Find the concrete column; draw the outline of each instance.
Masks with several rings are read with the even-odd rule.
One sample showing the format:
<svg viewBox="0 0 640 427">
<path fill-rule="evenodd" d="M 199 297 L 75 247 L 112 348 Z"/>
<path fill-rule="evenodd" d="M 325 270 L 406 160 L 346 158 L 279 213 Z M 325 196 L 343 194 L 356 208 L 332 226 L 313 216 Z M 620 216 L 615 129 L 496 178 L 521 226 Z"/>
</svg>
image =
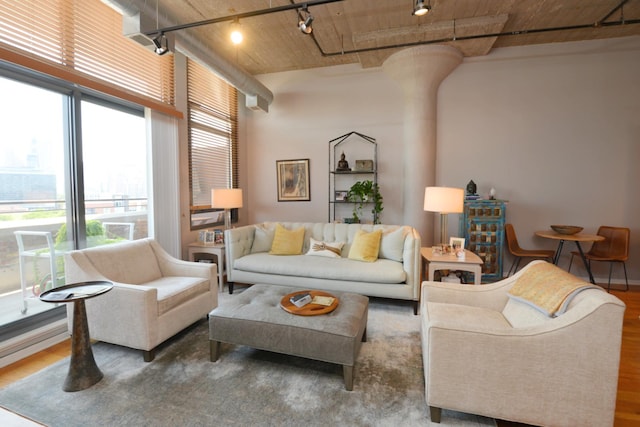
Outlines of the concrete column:
<svg viewBox="0 0 640 427">
<path fill-rule="evenodd" d="M 382 67 L 384 72 L 401 85 L 404 93 L 404 124 L 403 147 L 404 154 L 403 181 L 403 202 L 404 224 L 411 225 L 417 229 L 422 238 L 423 247 L 433 244 L 434 228 L 433 214 L 424 211 L 423 207 L 425 187 L 435 185 L 436 152 L 437 94 L 439 86 L 444 79 L 462 62 L 463 56 L 459 50 L 453 47 L 442 45 L 427 45 L 414 47 L 395 53 L 384 62 Z"/>
</svg>

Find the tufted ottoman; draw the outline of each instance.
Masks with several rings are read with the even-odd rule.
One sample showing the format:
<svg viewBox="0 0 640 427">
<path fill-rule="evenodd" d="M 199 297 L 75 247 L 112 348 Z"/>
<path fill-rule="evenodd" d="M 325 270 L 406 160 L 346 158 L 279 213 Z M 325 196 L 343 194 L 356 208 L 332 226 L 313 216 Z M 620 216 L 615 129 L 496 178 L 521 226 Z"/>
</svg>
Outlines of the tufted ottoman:
<svg viewBox="0 0 640 427">
<path fill-rule="evenodd" d="M 315 316 L 301 316 L 288 313 L 279 306 L 282 297 L 297 290 L 290 287 L 256 284 L 234 297 L 231 302 L 218 307 L 209 313 L 210 358 L 213 363 L 218 359 L 221 342 L 248 346 L 260 349 L 318 360 L 342 365 L 346 390 L 353 390 L 353 369 L 362 341 L 366 341 L 366 329 L 368 310 L 368 297 L 350 293 L 333 293 L 339 300 L 339 306 L 331 313 Z"/>
</svg>

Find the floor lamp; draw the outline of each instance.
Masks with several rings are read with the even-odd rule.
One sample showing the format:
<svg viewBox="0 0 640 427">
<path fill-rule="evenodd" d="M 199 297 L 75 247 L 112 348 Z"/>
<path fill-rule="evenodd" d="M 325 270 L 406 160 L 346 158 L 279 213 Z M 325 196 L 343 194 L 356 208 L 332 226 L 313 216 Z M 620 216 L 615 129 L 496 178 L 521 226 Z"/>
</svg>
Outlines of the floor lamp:
<svg viewBox="0 0 640 427">
<path fill-rule="evenodd" d="M 448 216 L 449 213 L 462 213 L 464 202 L 464 190 L 460 188 L 442 187 L 426 187 L 425 191 L 424 206 L 425 211 L 440 213 L 440 243 L 447 244 Z"/>
<path fill-rule="evenodd" d="M 242 189 L 211 189 L 211 208 L 224 209 L 224 216 L 225 230 L 230 229 L 231 221 L 231 209 L 243 207 Z"/>
</svg>

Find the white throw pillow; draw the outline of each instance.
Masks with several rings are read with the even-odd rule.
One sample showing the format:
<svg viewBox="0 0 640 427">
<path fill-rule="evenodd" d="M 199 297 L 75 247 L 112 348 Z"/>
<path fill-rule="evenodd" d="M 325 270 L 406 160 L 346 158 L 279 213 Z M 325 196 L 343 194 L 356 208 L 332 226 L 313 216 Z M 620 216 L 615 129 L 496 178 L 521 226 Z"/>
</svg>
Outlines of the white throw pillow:
<svg viewBox="0 0 640 427">
<path fill-rule="evenodd" d="M 334 258 L 340 258 L 342 249 L 345 243 L 343 242 L 333 242 L 329 243 L 316 240 L 310 237 L 310 245 L 309 250 L 305 255 L 320 256 Z"/>
<path fill-rule="evenodd" d="M 383 258 L 401 262 L 403 261 L 403 256 L 405 237 L 405 228 L 400 227 L 389 231 L 384 230 L 382 235 L 379 252 L 379 258 Z"/>
<path fill-rule="evenodd" d="M 254 239 L 251 250 L 251 253 L 268 252 L 270 251 L 273 241 L 275 233 L 275 226 L 271 227 L 266 226 L 266 225 L 255 225 Z"/>
</svg>

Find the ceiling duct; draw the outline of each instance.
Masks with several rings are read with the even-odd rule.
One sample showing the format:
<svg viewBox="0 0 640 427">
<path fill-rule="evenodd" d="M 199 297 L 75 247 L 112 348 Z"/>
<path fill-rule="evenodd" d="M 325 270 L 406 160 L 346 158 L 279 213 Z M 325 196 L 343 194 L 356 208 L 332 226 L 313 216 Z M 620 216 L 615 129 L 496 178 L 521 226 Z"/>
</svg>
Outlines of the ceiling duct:
<svg viewBox="0 0 640 427">
<path fill-rule="evenodd" d="M 245 95 L 247 108 L 254 110 L 262 110 L 266 112 L 273 99 L 273 93 L 254 77 L 243 69 L 233 64 L 209 48 L 188 30 L 167 34 L 170 51 L 176 49 L 190 58 L 210 69 Z M 101 0 L 106 4 L 123 15 L 123 31 L 126 36 L 149 49 L 154 50 L 153 38 L 144 34 L 154 29 L 172 26 L 176 25 L 175 20 L 163 14 L 158 13 L 154 5 L 150 4 L 145 0 Z"/>
</svg>

